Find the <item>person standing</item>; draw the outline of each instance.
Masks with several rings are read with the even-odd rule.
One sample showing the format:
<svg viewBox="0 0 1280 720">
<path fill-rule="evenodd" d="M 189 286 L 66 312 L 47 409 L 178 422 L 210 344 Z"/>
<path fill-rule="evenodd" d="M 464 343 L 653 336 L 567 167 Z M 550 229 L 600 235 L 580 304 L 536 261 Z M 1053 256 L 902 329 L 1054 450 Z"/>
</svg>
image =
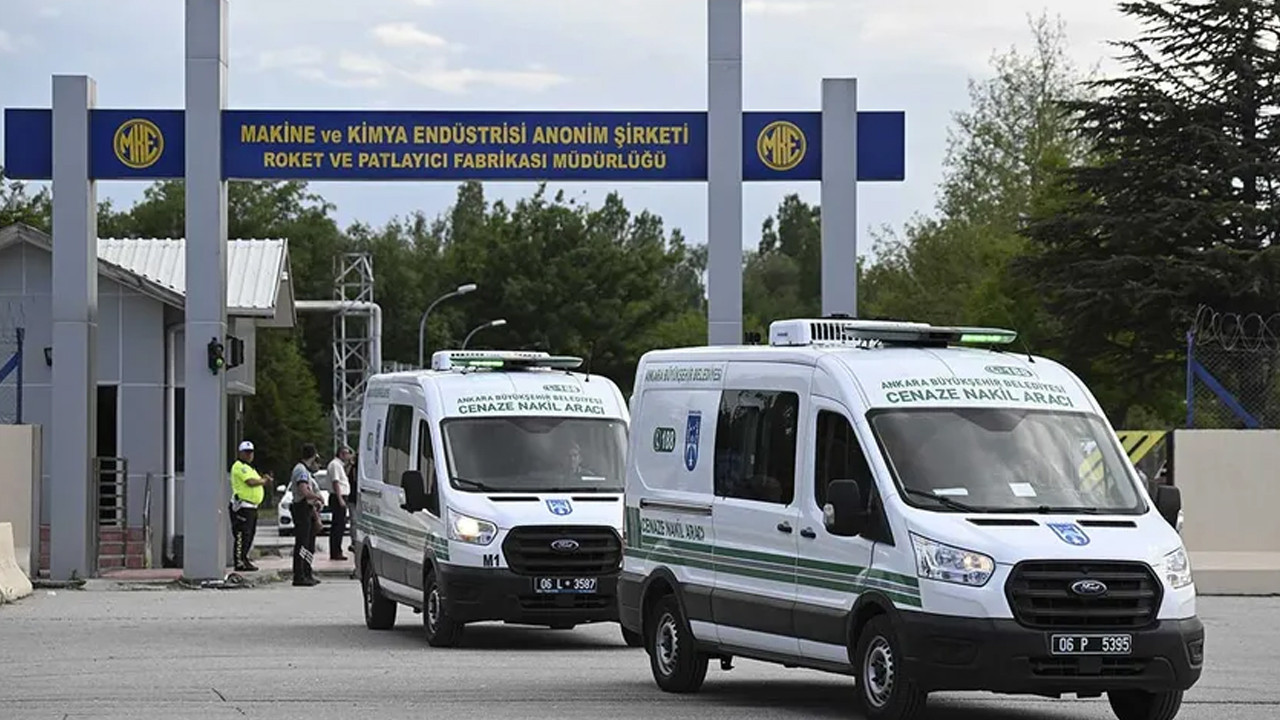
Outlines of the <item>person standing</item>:
<svg viewBox="0 0 1280 720">
<path fill-rule="evenodd" d="M 256 533 L 258 509 L 264 498 L 264 486 L 271 481 L 271 474 L 260 475 L 252 465 L 255 449 L 251 441 L 246 440 L 239 443 L 237 458 L 231 469 L 231 483 L 232 497 L 230 514 L 234 543 L 234 567 L 237 572 L 255 571 L 259 568 L 250 561 L 249 556 Z"/>
<path fill-rule="evenodd" d="M 293 553 L 293 586 L 313 586 L 320 583 L 314 576 L 312 565 L 319 523 L 318 511 L 322 504 L 319 485 L 313 476 L 319 465 L 319 456 L 313 443 L 307 443 L 302 446 L 301 459 L 292 470 L 290 482 L 294 501 L 290 507 L 295 527 L 295 541 Z"/>
<path fill-rule="evenodd" d="M 346 533 L 351 489 L 347 474 L 347 470 L 352 452 L 350 448 L 343 445 L 327 466 L 327 474 L 331 484 L 329 499 L 329 507 L 331 514 L 331 524 L 329 538 L 329 554 L 331 560 L 341 561 L 348 558 L 341 552 Z"/>
</svg>

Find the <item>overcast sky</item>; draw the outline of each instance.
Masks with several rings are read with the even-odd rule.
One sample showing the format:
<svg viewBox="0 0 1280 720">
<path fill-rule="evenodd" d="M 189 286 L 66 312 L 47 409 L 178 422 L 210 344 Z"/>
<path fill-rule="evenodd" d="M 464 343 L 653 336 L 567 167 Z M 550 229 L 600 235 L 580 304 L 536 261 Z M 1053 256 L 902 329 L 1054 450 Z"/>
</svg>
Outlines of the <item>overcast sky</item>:
<svg viewBox="0 0 1280 720">
<path fill-rule="evenodd" d="M 250 109 L 703 110 L 706 105 L 706 1 L 699 0 L 231 0 L 229 107 Z M 987 74 L 991 53 L 1029 42 L 1027 15 L 1047 11 L 1065 20 L 1075 60 L 1086 67 L 1111 55 L 1104 41 L 1131 36 L 1134 27 L 1107 0 L 744 0 L 744 103 L 747 110 L 817 110 L 822 77 L 858 77 L 861 109 L 904 110 L 907 115 L 907 181 L 864 185 L 859 194 L 861 251 L 869 250 L 872 227 L 899 226 L 917 212 L 931 213 L 950 116 L 967 105 L 967 78 Z M 0 107 L 49 107 L 52 74 L 88 74 L 98 82 L 99 108 L 180 108 L 183 100 L 183 0 L 0 0 Z M 418 209 L 435 216 L 451 203 L 455 187 L 449 183 L 319 183 L 312 186 L 337 204 L 339 220 L 377 223 Z M 649 208 L 698 243 L 706 237 L 705 184 L 573 184 L 552 185 L 596 202 L 610 189 L 618 189 L 633 209 Z M 795 192 L 816 203 L 819 184 L 748 183 L 744 192 L 744 246 L 755 247 L 762 221 L 786 193 Z M 126 205 L 141 194 L 144 183 L 99 183 L 99 196 Z M 532 191 L 532 183 L 489 183 L 489 196 L 515 199 Z"/>
</svg>

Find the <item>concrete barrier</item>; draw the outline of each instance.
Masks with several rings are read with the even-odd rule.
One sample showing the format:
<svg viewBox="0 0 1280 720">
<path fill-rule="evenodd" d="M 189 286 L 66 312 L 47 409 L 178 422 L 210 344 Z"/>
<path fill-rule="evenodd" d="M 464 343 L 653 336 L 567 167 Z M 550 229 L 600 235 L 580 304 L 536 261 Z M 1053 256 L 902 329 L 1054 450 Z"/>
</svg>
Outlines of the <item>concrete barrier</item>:
<svg viewBox="0 0 1280 720">
<path fill-rule="evenodd" d="M 1181 489 L 1185 518 L 1182 536 L 1190 555 L 1194 579 L 1199 595 L 1280 595 L 1280 524 L 1274 519 L 1280 504 L 1280 480 L 1275 469 L 1280 466 L 1280 430 L 1176 430 L 1173 442 L 1173 483 Z"/>
<path fill-rule="evenodd" d="M 0 523 L 0 602 L 11 602 L 29 595 L 33 592 L 32 584 L 17 562 L 14 545 L 12 523 Z"/>
</svg>

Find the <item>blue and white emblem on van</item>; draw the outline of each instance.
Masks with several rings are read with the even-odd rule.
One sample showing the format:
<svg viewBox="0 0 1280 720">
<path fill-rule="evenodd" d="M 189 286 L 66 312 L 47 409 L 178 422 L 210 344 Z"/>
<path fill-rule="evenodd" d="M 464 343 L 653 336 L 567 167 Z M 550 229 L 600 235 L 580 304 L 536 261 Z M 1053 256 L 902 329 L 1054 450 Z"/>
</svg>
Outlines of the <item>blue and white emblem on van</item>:
<svg viewBox="0 0 1280 720">
<path fill-rule="evenodd" d="M 689 411 L 687 419 L 685 445 L 684 460 L 687 470 L 692 471 L 696 468 L 699 452 L 701 417 L 700 411 Z"/>
<path fill-rule="evenodd" d="M 1047 523 L 1048 527 L 1064 542 L 1070 545 L 1079 546 L 1083 546 L 1090 543 L 1090 539 L 1080 527 L 1074 523 Z"/>
<path fill-rule="evenodd" d="M 546 505 L 551 513 L 558 516 L 565 516 L 571 514 L 572 508 L 570 501 L 566 499 L 546 499 Z"/>
</svg>

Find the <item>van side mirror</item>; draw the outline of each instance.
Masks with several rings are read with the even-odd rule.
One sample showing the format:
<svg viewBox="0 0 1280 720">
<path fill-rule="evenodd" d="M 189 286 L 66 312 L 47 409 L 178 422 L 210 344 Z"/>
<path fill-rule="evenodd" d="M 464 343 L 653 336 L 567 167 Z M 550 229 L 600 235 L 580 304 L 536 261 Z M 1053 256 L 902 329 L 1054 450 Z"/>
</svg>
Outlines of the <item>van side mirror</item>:
<svg viewBox="0 0 1280 720">
<path fill-rule="evenodd" d="M 824 524 L 828 532 L 837 536 L 853 537 L 862 534 L 867 528 L 869 517 L 858 483 L 853 480 L 832 480 L 827 487 L 827 502 L 823 507 Z"/>
<path fill-rule="evenodd" d="M 401 486 L 404 491 L 405 501 L 402 505 L 402 509 L 411 512 L 417 512 L 427 508 L 428 498 L 423 475 L 418 470 L 411 470 L 403 473 L 401 477 Z"/>
<path fill-rule="evenodd" d="M 1154 500 L 1158 512 L 1172 527 L 1179 528 L 1179 515 L 1182 509 L 1181 489 L 1171 485 L 1161 485 L 1156 488 Z"/>
</svg>

